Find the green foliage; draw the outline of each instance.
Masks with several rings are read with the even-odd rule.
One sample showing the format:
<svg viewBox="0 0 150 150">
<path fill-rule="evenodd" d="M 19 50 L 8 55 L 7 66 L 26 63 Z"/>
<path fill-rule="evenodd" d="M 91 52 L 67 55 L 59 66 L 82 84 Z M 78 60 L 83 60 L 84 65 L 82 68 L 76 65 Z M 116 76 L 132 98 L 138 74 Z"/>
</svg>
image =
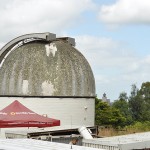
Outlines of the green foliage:
<svg viewBox="0 0 150 150">
<path fill-rule="evenodd" d="M 113 127 L 116 128 L 120 127 L 124 127 L 126 120 L 126 119 L 121 113 L 119 109 L 112 108 L 111 111 L 111 118 L 110 122 Z"/>
<path fill-rule="evenodd" d="M 105 125 L 103 124 L 107 125 L 110 123 L 108 123 L 110 119 L 110 106 L 105 102 L 101 102 L 103 101 L 96 98 L 96 102 L 95 105 L 96 103 L 95 108 L 96 108 L 95 111 L 95 119 L 96 125 Z"/>
<path fill-rule="evenodd" d="M 101 102 L 103 101 L 96 98 L 95 115 L 95 119 L 96 125 L 108 125 L 106 126 L 110 125 L 114 127 L 115 128 L 117 128 L 119 126 L 123 126 L 125 121 L 126 121 L 126 118 L 124 117 L 123 116 L 118 109 L 114 108 L 113 108 L 105 102 Z"/>
<path fill-rule="evenodd" d="M 107 103 L 97 98 L 95 100 L 95 121 L 96 125 L 107 125 L 112 126 L 115 128 L 128 126 L 129 127 L 137 128 L 145 130 L 150 130 L 150 86 L 150 82 L 144 82 L 146 83 L 142 83 L 141 87 L 139 90 L 134 83 L 131 88 L 131 93 L 129 97 L 128 98 L 127 93 L 124 92 L 120 93 L 118 100 L 115 101 L 111 106 Z M 136 123 L 133 125 L 131 124 Z"/>
<path fill-rule="evenodd" d="M 139 90 L 138 89 L 136 85 L 134 84 L 132 84 L 131 89 L 131 94 L 130 98 L 132 98 L 136 96 Z"/>
<path fill-rule="evenodd" d="M 132 125 L 126 127 L 127 130 L 131 130 L 135 132 L 139 132 L 150 131 L 150 121 L 147 121 L 143 122 L 136 122 Z"/>
<path fill-rule="evenodd" d="M 131 96 L 130 95 L 129 101 L 129 105 L 132 115 L 134 121 L 150 121 L 150 108 L 149 110 L 150 106 L 150 82 L 145 82 L 147 83 L 143 83 L 140 90 L 136 90 L 138 89 L 134 86 L 135 87 L 132 87 Z M 136 93 L 134 94 L 132 94 L 132 93 Z"/>
<path fill-rule="evenodd" d="M 145 100 L 149 100 L 150 98 L 150 82 L 144 82 L 146 83 L 142 83 L 141 89 L 139 90 L 139 94 L 143 96 Z"/>
<path fill-rule="evenodd" d="M 131 108 L 132 116 L 134 121 L 142 121 L 144 108 L 144 102 L 141 96 L 142 95 L 138 95 L 129 100 L 130 110 Z"/>
<path fill-rule="evenodd" d="M 121 92 L 119 96 L 119 100 L 122 100 L 127 101 L 128 99 L 127 93 L 125 92 Z"/>
<path fill-rule="evenodd" d="M 123 125 L 125 126 L 131 124 L 132 122 L 132 117 L 131 112 L 129 108 L 129 105 L 127 101 L 127 96 L 123 97 L 120 96 L 119 98 L 121 99 L 115 101 L 112 105 L 112 108 L 114 108 L 118 109 L 123 117 L 127 119 L 125 120 Z M 124 98 L 126 99 L 123 99 Z"/>
</svg>

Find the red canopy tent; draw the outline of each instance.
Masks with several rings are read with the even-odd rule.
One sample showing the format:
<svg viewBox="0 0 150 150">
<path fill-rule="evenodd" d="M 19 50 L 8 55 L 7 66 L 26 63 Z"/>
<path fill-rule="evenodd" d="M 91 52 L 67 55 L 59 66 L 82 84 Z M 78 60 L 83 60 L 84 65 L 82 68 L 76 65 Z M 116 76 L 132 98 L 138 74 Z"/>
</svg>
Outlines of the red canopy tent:
<svg viewBox="0 0 150 150">
<path fill-rule="evenodd" d="M 20 127 L 47 127 L 56 126 L 60 126 L 60 120 L 58 120 L 50 118 L 45 117 L 38 114 L 37 114 L 26 107 L 19 102 L 20 101 L 15 100 L 15 101 L 6 107 L 2 110 L 0 112 L 0 128 Z"/>
</svg>

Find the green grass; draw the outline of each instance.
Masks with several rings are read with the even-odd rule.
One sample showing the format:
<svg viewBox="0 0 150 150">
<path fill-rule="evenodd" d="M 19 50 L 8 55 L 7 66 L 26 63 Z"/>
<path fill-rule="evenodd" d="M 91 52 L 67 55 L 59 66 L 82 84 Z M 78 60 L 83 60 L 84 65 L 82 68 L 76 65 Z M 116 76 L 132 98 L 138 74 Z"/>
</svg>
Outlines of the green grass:
<svg viewBox="0 0 150 150">
<path fill-rule="evenodd" d="M 123 128 L 117 129 L 115 129 L 110 126 L 109 127 L 107 126 L 108 127 L 102 126 L 103 127 L 99 126 L 99 136 L 101 137 L 105 137 L 114 136 L 121 135 L 130 134 L 142 132 L 146 132 L 150 131 L 150 121 L 145 121 L 147 122 L 136 122 L 132 125 L 127 126 Z"/>
</svg>

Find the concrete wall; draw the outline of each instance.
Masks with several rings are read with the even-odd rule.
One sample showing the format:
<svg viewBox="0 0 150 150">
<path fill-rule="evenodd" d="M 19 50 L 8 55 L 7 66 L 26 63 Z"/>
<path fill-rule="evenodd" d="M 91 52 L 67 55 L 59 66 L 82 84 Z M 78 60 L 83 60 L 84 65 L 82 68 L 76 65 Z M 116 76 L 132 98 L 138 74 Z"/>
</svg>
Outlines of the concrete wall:
<svg viewBox="0 0 150 150">
<path fill-rule="evenodd" d="M 51 118 L 60 119 L 61 121 L 61 125 L 87 125 L 92 126 L 94 125 L 95 111 L 95 102 L 94 98 L 31 98 L 13 97 L 0 97 L 0 111 L 15 100 L 17 100 L 30 109 L 35 112 L 42 115 L 46 115 Z"/>
</svg>

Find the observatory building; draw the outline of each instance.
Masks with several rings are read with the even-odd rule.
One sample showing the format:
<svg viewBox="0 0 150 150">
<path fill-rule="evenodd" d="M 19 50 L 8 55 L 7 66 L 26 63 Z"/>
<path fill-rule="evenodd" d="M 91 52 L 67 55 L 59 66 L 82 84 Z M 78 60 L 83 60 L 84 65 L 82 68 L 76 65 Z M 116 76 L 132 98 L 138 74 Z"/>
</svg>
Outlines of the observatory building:
<svg viewBox="0 0 150 150">
<path fill-rule="evenodd" d="M 49 33 L 35 33 L 21 36 L 14 39 L 5 45 L 0 51 L 0 110 L 2 109 L 14 101 L 17 100 L 30 109 L 37 113 L 47 117 L 59 119 L 61 121 L 61 125 L 79 125 L 92 126 L 94 125 L 95 111 L 95 82 L 93 74 L 91 68 L 89 64 L 85 58 L 75 47 L 75 39 L 67 37 L 57 38 L 55 34 Z"/>
</svg>

